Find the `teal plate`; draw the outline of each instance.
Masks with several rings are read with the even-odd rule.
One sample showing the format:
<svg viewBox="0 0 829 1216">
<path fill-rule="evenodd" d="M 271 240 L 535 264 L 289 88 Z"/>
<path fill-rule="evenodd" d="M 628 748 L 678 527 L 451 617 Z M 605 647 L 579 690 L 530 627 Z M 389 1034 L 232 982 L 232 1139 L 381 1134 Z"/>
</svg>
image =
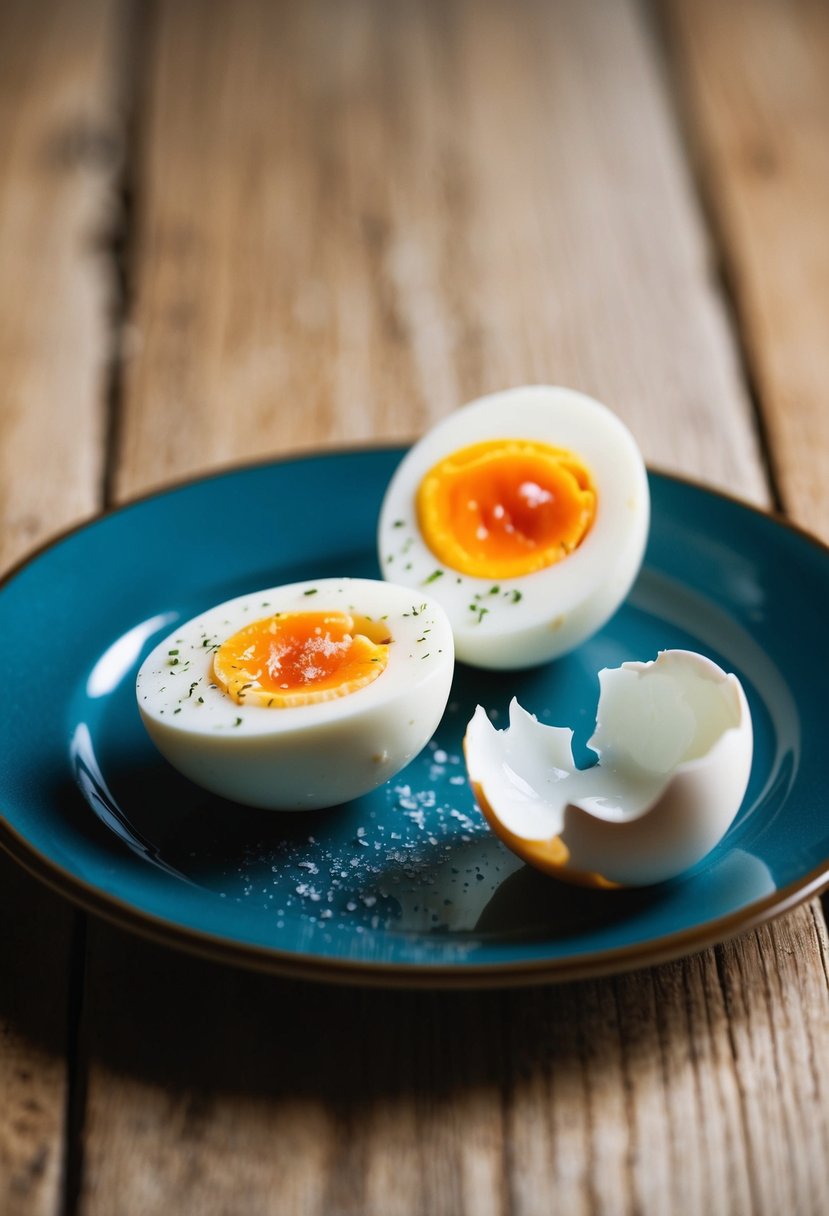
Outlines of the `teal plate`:
<svg viewBox="0 0 829 1216">
<path fill-rule="evenodd" d="M 447 713 L 429 747 L 388 785 L 361 799 L 326 811 L 291 815 L 252 810 L 209 796 L 172 771 L 143 732 L 135 704 L 134 678 L 142 657 L 178 623 L 231 596 L 295 580 L 333 575 L 376 576 L 375 525 L 382 496 L 401 451 L 365 450 L 266 464 L 206 478 L 134 503 L 64 537 L 12 573 L 0 589 L 6 690 L 13 690 L 14 712 L 5 724 L 0 792 L 0 842 L 29 870 L 85 907 L 138 932 L 224 960 L 318 979 L 439 986 L 539 982 L 613 972 L 686 954 L 761 922 L 819 891 L 829 880 L 829 805 L 825 761 L 825 675 L 829 670 L 829 552 L 812 539 L 751 508 L 682 481 L 652 473 L 653 523 L 645 564 L 629 600 L 594 638 L 556 663 L 521 673 L 484 673 L 458 666 Z M 479 700 L 502 719 L 513 693 L 544 721 L 574 727 L 577 761 L 586 763 L 601 668 L 675 647 L 697 649 L 739 675 L 748 694 L 756 730 L 751 782 L 741 812 L 722 844 L 691 873 L 642 891 L 594 891 L 562 885 L 520 864 L 486 828 L 467 786 L 462 759 L 463 728 Z"/>
</svg>

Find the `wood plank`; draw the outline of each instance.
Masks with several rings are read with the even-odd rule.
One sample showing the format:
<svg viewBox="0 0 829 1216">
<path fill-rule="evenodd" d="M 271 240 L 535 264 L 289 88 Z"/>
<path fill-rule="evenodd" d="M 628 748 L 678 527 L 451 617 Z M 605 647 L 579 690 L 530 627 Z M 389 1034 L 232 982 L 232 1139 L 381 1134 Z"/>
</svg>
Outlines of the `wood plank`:
<svg viewBox="0 0 829 1216">
<path fill-rule="evenodd" d="M 679 74 L 710 208 L 723 237 L 723 257 L 739 310 L 743 339 L 751 360 L 782 501 L 791 518 L 829 541 L 829 412 L 826 395 L 829 366 L 829 140 L 829 8 L 818 0 L 735 0 L 725 5 L 712 0 L 670 0 L 665 9 L 670 45 Z"/>
<path fill-rule="evenodd" d="M 648 459 L 760 499 L 763 491 L 747 405 L 721 305 L 706 272 L 710 253 L 689 199 L 685 171 L 642 30 L 629 4 L 558 5 L 554 17 L 539 0 L 523 3 L 519 21 L 500 3 L 477 15 L 475 4 L 352 3 L 287 6 L 258 2 L 204 7 L 192 1 L 161 6 L 159 38 L 148 96 L 137 220 L 139 249 L 118 488 L 122 497 L 204 467 L 315 444 L 407 438 L 472 395 L 528 380 L 572 383 L 609 401 L 634 426 Z M 606 76 L 600 89 L 584 66 L 598 63 Z"/>
<path fill-rule="evenodd" d="M 46 0 L 36 5 L 17 0 L 0 6 L 0 476 L 0 568 L 4 569 L 35 545 L 98 508 L 102 460 L 110 277 L 99 248 L 109 218 L 118 144 L 113 119 L 114 6 L 104 0 Z M 0 1210 L 13 1216 L 56 1212 L 61 1204 L 66 1095 L 66 1024 L 72 914 L 67 904 L 45 892 L 4 856 L 0 858 L 0 1152 Z"/>
<path fill-rule="evenodd" d="M 161 3 L 145 119 L 133 271 L 134 308 L 116 484 L 122 497 L 204 467 L 313 444 L 406 437 L 474 393 L 526 380 L 570 381 L 607 399 L 630 421 L 650 458 L 761 501 L 766 491 L 748 400 L 649 33 L 632 3 L 315 3 L 291 6 L 246 0 L 240 4 Z M 82 1215 L 243 1210 L 357 1213 L 611 1213 L 816 1211 L 827 1180 L 819 1062 L 827 1052 L 826 941 L 815 906 L 718 950 L 636 975 L 539 991 L 478 994 L 366 993 L 281 982 L 174 955 L 96 924 L 91 942 L 85 1032 L 89 1091 Z"/>
<path fill-rule="evenodd" d="M 93 925 L 88 1034 L 92 1063 L 84 1212 L 108 1212 L 116 1199 L 123 1213 L 261 1211 L 352 1214 L 485 1213 L 542 1216 L 553 1198 L 565 1212 L 820 1213 L 825 1195 L 826 1083 L 817 1070 L 826 1049 L 825 978 L 805 950 L 812 911 L 806 908 L 767 929 L 679 963 L 609 980 L 506 993 L 387 993 L 282 982 L 182 957 L 147 943 L 130 943 L 110 927 Z"/>
</svg>

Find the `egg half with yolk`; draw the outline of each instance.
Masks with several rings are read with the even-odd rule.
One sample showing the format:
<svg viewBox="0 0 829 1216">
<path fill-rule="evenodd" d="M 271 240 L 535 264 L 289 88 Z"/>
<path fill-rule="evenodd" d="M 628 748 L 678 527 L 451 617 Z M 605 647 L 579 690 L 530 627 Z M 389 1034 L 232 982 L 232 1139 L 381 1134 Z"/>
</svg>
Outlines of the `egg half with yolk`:
<svg viewBox="0 0 829 1216">
<path fill-rule="evenodd" d="M 457 658 L 479 667 L 503 670 L 539 664 L 574 648 L 602 626 L 626 596 L 642 563 L 649 526 L 649 492 L 644 462 L 632 434 L 609 408 L 580 393 L 560 387 L 528 386 L 486 396 L 450 414 L 415 444 L 395 471 L 383 500 L 378 531 L 379 557 L 384 578 L 427 591 L 444 606 L 453 627 Z"/>
<path fill-rule="evenodd" d="M 299 810 L 336 805 L 371 791 L 403 768 L 428 743 L 445 709 L 453 673 L 453 636 L 445 612 L 431 597 L 377 580 L 339 578 L 292 584 L 242 596 L 217 606 L 180 626 L 150 653 L 138 673 L 136 689 L 140 714 L 150 737 L 169 762 L 198 785 L 234 801 L 270 809 Z"/>
</svg>

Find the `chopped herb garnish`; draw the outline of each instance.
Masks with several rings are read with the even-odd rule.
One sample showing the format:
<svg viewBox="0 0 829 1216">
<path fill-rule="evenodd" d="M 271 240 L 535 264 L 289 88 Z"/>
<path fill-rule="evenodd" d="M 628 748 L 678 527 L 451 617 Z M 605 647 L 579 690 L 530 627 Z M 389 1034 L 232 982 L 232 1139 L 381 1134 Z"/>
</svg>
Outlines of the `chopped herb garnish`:
<svg viewBox="0 0 829 1216">
<path fill-rule="evenodd" d="M 392 527 L 396 528 L 405 527 L 405 521 L 400 519 L 393 521 Z"/>
<path fill-rule="evenodd" d="M 204 698 L 200 696 L 196 699 L 198 704 L 203 704 L 204 702 Z"/>
<path fill-rule="evenodd" d="M 312 588 L 305 591 L 304 594 L 306 597 L 314 595 L 318 593 L 318 588 Z"/>
<path fill-rule="evenodd" d="M 425 584 L 430 584 L 438 579 L 444 575 L 444 571 L 440 569 L 437 569 L 424 580 Z"/>
<path fill-rule="evenodd" d="M 241 725 L 243 720 L 241 717 L 237 717 L 234 722 L 234 727 L 237 727 Z"/>
<path fill-rule="evenodd" d="M 181 707 L 179 706 L 174 710 L 174 714 L 177 714 L 181 712 Z"/>
<path fill-rule="evenodd" d="M 500 586 L 496 584 L 491 587 L 489 592 L 489 596 L 496 595 L 500 592 Z"/>
<path fill-rule="evenodd" d="M 512 603 L 518 603 L 522 598 L 522 592 L 514 588 L 511 593 L 511 599 Z"/>
<path fill-rule="evenodd" d="M 172 649 L 168 651 L 169 656 L 170 655 L 178 655 L 180 650 L 176 649 Z"/>
</svg>

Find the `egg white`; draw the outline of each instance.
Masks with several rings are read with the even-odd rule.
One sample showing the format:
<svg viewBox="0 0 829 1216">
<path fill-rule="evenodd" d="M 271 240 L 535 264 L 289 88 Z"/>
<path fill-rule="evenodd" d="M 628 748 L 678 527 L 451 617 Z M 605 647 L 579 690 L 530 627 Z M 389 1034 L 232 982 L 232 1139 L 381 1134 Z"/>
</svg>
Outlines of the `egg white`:
<svg viewBox="0 0 829 1216">
<path fill-rule="evenodd" d="M 454 661 L 452 631 L 444 611 L 431 597 L 378 580 L 335 578 L 296 583 L 241 596 L 211 608 L 180 626 L 153 649 L 140 668 L 136 684 L 138 707 L 149 736 L 171 764 L 197 784 L 234 801 L 265 808 L 295 810 L 337 805 L 368 792 L 394 775 L 427 744 L 441 717 L 449 695 Z M 337 699 L 288 708 L 238 704 L 216 684 L 211 664 L 216 647 L 241 628 L 274 612 L 345 611 L 384 621 L 392 637 L 386 669 L 371 683 Z"/>
<path fill-rule="evenodd" d="M 392 477 L 382 504 L 378 532 L 379 559 L 384 578 L 425 590 L 443 605 L 453 626 L 457 658 L 469 664 L 490 669 L 512 669 L 542 663 L 572 649 L 598 630 L 621 604 L 636 577 L 644 555 L 650 515 L 646 468 L 634 438 L 618 417 L 600 403 L 576 391 L 560 387 L 528 386 L 488 395 L 452 413 L 432 429 L 408 452 Z M 480 441 L 512 438 L 532 440 L 568 450 L 584 460 L 597 491 L 596 517 L 581 544 L 563 560 L 535 573 L 507 579 L 478 578 L 455 571 L 437 560 L 419 529 L 416 506 L 417 489 L 425 474 L 448 454 Z"/>
</svg>

